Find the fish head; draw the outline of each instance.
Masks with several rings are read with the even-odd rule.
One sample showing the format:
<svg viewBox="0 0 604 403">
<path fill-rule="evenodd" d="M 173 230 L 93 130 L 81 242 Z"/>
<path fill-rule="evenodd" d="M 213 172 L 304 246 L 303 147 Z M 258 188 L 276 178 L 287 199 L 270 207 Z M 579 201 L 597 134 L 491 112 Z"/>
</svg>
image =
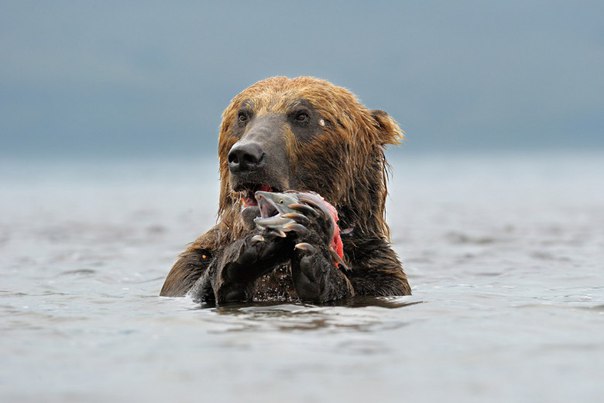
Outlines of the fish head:
<svg viewBox="0 0 604 403">
<path fill-rule="evenodd" d="M 284 193 L 278 192 L 256 191 L 255 196 L 260 212 L 260 216 L 263 218 L 271 217 L 280 214 L 290 213 L 295 211 L 287 206 L 298 203 L 297 193 Z"/>
</svg>

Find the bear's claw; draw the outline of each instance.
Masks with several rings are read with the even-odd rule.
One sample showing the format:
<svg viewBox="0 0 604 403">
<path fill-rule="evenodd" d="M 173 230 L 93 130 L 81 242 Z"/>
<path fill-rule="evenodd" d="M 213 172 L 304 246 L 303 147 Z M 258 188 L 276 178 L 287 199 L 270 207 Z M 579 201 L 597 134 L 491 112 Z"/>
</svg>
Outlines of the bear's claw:
<svg viewBox="0 0 604 403">
<path fill-rule="evenodd" d="M 303 242 L 295 245 L 295 249 L 311 253 L 314 253 L 316 250 L 316 248 L 310 244 L 305 242 Z"/>
</svg>

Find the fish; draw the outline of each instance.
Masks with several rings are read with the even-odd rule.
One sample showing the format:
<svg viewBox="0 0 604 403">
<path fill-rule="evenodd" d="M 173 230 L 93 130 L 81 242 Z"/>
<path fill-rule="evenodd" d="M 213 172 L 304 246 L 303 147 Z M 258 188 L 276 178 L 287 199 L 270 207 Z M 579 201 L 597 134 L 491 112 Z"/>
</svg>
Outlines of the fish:
<svg viewBox="0 0 604 403">
<path fill-rule="evenodd" d="M 303 232 L 307 229 L 301 223 L 307 224 L 311 221 L 306 216 L 317 217 L 321 214 L 329 219 L 330 224 L 329 233 L 330 242 L 329 249 L 337 267 L 341 266 L 345 269 L 350 270 L 343 260 L 344 256 L 343 245 L 340 234 L 339 221 L 337 209 L 316 192 L 307 192 L 289 191 L 281 192 L 255 191 L 255 198 L 261 215 L 253 220 L 257 228 L 269 231 L 280 237 L 287 237 L 287 232 L 296 231 Z M 295 245 L 295 249 L 313 251 L 315 246 L 302 242 Z M 262 235 L 256 235 L 256 240 L 263 241 Z"/>
</svg>

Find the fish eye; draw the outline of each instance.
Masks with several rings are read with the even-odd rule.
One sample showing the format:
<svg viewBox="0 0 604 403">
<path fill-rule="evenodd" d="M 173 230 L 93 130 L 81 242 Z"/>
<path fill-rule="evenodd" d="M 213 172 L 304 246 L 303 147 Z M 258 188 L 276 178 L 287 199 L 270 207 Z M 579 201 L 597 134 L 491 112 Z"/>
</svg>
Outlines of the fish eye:
<svg viewBox="0 0 604 403">
<path fill-rule="evenodd" d="M 284 202 L 284 201 L 282 198 L 280 201 L 279 199 L 279 204 L 283 204 Z"/>
</svg>

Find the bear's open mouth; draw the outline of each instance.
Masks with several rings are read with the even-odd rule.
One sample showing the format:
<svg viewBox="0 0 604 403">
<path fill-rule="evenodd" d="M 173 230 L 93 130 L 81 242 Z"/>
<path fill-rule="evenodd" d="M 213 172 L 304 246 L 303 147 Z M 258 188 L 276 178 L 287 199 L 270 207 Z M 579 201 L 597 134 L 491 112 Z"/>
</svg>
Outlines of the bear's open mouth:
<svg viewBox="0 0 604 403">
<path fill-rule="evenodd" d="M 257 191 L 276 192 L 280 191 L 267 184 L 245 184 L 239 190 L 241 193 L 241 200 L 243 208 L 258 206 L 258 203 L 255 197 L 255 192 Z"/>
</svg>

